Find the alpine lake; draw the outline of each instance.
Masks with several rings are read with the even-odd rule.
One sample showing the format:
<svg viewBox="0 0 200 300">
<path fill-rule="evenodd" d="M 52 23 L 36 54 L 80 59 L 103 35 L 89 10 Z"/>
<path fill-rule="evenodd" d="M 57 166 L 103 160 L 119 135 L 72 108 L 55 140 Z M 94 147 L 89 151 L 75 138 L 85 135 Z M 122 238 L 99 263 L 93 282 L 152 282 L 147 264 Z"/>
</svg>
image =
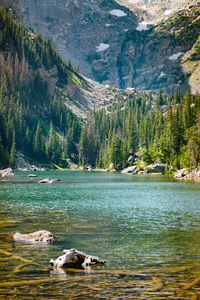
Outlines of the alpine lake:
<svg viewBox="0 0 200 300">
<path fill-rule="evenodd" d="M 200 299 L 200 184 L 191 182 L 179 182 L 168 176 L 154 175 L 125 175 L 118 173 L 75 171 L 47 171 L 45 172 L 34 172 L 39 177 L 30 179 L 26 176 L 31 172 L 16 172 L 14 176 L 0 179 L 0 252 L 1 259 L 0 268 L 0 299 L 153 299 Z M 88 254 L 97 256 L 101 259 L 106 259 L 107 263 L 103 266 L 95 266 L 88 270 L 75 270 L 71 269 L 60 271 L 50 269 L 49 264 L 50 259 L 62 255 L 63 249 L 75 248 Z M 58 239 L 54 244 L 31 244 L 13 241 L 12 235 L 17 231 L 24 233 L 28 233 L 43 229 L 51 231 Z M 38 180 L 43 178 L 55 178 L 61 181 L 51 184 L 38 184 Z"/>
</svg>

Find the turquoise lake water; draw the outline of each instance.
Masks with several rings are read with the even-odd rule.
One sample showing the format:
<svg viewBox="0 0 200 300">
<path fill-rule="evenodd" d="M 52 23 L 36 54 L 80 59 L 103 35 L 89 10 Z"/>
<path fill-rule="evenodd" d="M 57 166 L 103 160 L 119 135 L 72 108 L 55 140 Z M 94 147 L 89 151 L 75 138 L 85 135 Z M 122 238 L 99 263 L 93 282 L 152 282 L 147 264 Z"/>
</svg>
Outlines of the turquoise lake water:
<svg viewBox="0 0 200 300">
<path fill-rule="evenodd" d="M 0 215 L 1 219 L 0 248 L 1 261 L 0 268 L 0 297 L 7 299 L 42 299 L 46 298 L 55 299 L 174 299 L 190 299 L 199 295 L 200 291 L 198 285 L 191 289 L 184 288 L 200 275 L 200 184 L 196 183 L 175 181 L 172 177 L 158 176 L 138 176 L 124 175 L 117 173 L 66 171 L 53 172 L 35 172 L 39 178 L 27 179 L 27 172 L 17 172 L 14 177 L 5 178 L 0 180 Z M 71 270 L 60 273 L 49 270 L 49 259 L 54 259 L 61 255 L 63 250 L 73 248 L 107 260 L 106 266 L 93 267 L 91 271 L 75 271 Z M 27 244 L 12 241 L 12 234 L 17 231 L 24 233 L 35 231 L 45 229 L 54 233 L 58 239 L 56 243 L 49 245 Z M 43 178 L 57 178 L 61 180 L 53 184 L 38 184 L 37 181 Z"/>
</svg>

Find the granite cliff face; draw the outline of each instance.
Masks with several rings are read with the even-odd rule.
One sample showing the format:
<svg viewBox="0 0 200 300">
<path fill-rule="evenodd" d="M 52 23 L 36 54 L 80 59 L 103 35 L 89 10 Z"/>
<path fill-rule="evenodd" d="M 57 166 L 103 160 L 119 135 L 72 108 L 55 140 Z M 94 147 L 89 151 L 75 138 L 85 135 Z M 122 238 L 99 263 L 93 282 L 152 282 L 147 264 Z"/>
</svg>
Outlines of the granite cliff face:
<svg viewBox="0 0 200 300">
<path fill-rule="evenodd" d="M 173 88 L 179 88 L 185 91 L 190 86 L 195 94 L 200 88 L 200 84 L 198 80 L 199 68 L 199 54 L 191 61 L 191 52 L 195 44 L 199 47 L 198 40 L 200 29 L 200 22 L 199 15 L 200 11 L 199 0 L 160 1 L 104 0 L 57 0 L 20 0 L 20 7 L 26 22 L 46 36 L 51 38 L 56 48 L 64 58 L 71 59 L 72 63 L 79 66 L 84 75 L 101 83 L 121 87 L 119 88 L 135 87 L 143 90 L 165 88 L 168 92 Z"/>
</svg>

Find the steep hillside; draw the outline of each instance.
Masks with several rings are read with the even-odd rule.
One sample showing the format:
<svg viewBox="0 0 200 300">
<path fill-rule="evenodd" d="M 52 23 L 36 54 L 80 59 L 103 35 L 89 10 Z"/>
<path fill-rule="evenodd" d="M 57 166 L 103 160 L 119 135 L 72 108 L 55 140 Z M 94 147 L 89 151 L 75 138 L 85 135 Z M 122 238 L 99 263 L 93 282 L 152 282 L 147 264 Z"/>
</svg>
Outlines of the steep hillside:
<svg viewBox="0 0 200 300">
<path fill-rule="evenodd" d="M 78 75 L 72 68 L 70 64 L 63 61 L 59 54 L 54 50 L 51 44 L 48 40 L 42 40 L 41 35 L 28 30 L 22 25 L 18 21 L 14 20 L 14 12 L 1 7 L 0 12 L 0 120 L 0 166 L 15 166 L 16 150 L 19 150 L 26 154 L 33 159 L 43 162 L 59 163 L 67 164 L 66 157 L 74 157 L 78 154 L 73 142 L 78 141 L 80 130 L 80 122 L 77 118 L 66 106 L 60 90 L 65 90 L 66 86 L 72 78 L 78 76 L 81 83 L 85 86 L 85 80 Z"/>
<path fill-rule="evenodd" d="M 121 97 L 126 99 L 130 94 L 108 87 L 102 87 L 94 82 L 89 81 L 80 74 L 77 69 L 73 67 L 70 61 L 66 62 L 61 57 L 54 49 L 51 43 L 47 38 L 43 40 L 40 34 L 26 28 L 26 26 L 19 21 L 18 17 L 12 9 L 0 8 L 0 126 L 0 167 L 10 165 L 15 166 L 16 151 L 20 151 L 32 158 L 43 163 L 47 163 L 63 165 L 67 165 L 67 158 L 77 162 L 79 158 L 77 145 L 80 137 L 82 122 L 77 116 L 85 116 L 90 109 L 109 106 Z"/>
<path fill-rule="evenodd" d="M 143 1 L 115 0 L 104 1 L 100 0 L 91 1 L 87 0 L 83 2 L 80 0 L 42 1 L 19 0 L 20 6 L 27 23 L 47 36 L 51 38 L 56 48 L 64 58 L 70 58 L 74 65 L 79 65 L 83 74 L 101 83 L 123 88 L 134 87 L 141 89 L 153 89 L 166 88 L 168 92 L 173 88 L 179 88 L 185 91 L 190 85 L 195 93 L 198 89 L 196 81 L 189 79 L 194 70 L 186 71 L 181 61 L 181 57 L 176 54 L 184 54 L 192 48 L 198 38 L 199 28 L 199 0 L 181 1 L 156 1 L 146 2 L 143 8 Z"/>
</svg>

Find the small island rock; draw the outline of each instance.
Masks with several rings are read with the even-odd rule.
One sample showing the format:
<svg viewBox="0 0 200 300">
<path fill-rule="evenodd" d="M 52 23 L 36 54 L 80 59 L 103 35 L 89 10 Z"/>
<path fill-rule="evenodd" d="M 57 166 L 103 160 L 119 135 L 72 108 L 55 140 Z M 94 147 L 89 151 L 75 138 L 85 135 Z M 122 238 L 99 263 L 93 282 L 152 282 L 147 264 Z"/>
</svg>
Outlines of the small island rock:
<svg viewBox="0 0 200 300">
<path fill-rule="evenodd" d="M 26 176 L 30 178 L 37 177 L 37 175 L 35 174 L 30 174 Z"/>
<path fill-rule="evenodd" d="M 68 250 L 64 250 L 63 253 L 65 254 L 59 257 L 55 260 L 51 259 L 50 262 L 50 266 L 53 268 L 82 268 L 84 269 L 92 265 L 99 264 L 105 264 L 106 262 L 105 260 L 101 260 L 97 257 L 89 255 L 86 254 L 75 249 L 72 249 Z"/>
<path fill-rule="evenodd" d="M 40 230 L 32 233 L 26 234 L 22 234 L 18 232 L 17 232 L 13 235 L 13 239 L 16 241 L 31 242 L 31 243 L 38 242 L 46 243 L 50 243 L 54 241 L 55 241 L 55 236 L 49 231 L 44 230 Z"/>
</svg>

